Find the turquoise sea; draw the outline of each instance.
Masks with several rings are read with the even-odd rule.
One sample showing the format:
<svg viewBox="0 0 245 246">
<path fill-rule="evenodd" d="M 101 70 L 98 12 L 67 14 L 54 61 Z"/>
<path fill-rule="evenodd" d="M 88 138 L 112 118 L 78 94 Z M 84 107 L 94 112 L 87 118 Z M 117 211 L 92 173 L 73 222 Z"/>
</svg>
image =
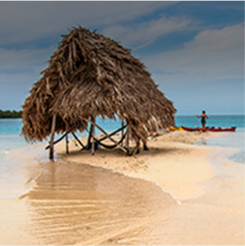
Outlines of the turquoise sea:
<svg viewBox="0 0 245 246">
<path fill-rule="evenodd" d="M 21 119 L 0 119 L 0 192 L 0 199 L 11 199 L 18 196 L 22 191 L 20 188 L 25 177 L 19 175 L 24 172 L 18 172 L 23 169 L 23 163 L 20 163 L 18 158 L 14 159 L 12 157 L 12 152 L 20 147 L 31 145 L 25 141 L 24 137 L 20 135 L 22 127 L 22 123 Z M 221 137 L 204 139 L 206 140 L 196 143 L 198 144 L 204 144 L 210 146 L 216 146 L 231 147 L 236 149 L 235 153 L 229 156 L 230 159 L 241 164 L 245 164 L 245 125 L 244 116 L 235 116 L 210 116 L 207 126 L 224 127 L 237 126 L 236 132 L 230 132 Z M 200 120 L 194 116 L 176 116 L 176 125 L 178 126 L 185 125 L 183 126 L 193 127 L 200 126 Z M 121 126 L 121 121 L 115 121 L 98 119 L 96 123 L 109 132 L 111 132 Z M 49 154 L 41 147 L 29 150 L 28 150 L 23 154 L 38 156 L 37 160 L 47 160 Z M 86 132 L 78 133 L 78 137 L 87 136 Z M 101 134 L 98 130 L 95 134 Z M 31 154 L 27 152 L 31 150 Z M 224 152 L 224 156 L 228 157 Z M 10 193 L 14 191 L 16 193 Z"/>
</svg>

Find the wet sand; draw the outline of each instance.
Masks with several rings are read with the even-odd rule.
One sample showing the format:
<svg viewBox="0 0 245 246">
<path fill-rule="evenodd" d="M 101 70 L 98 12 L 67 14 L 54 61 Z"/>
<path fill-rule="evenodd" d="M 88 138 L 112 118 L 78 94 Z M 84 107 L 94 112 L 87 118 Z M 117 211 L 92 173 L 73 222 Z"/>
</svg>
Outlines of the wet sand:
<svg viewBox="0 0 245 246">
<path fill-rule="evenodd" d="M 150 150 L 131 157 L 126 157 L 118 150 L 98 150 L 93 157 L 88 151 L 81 152 L 74 142 L 70 142 L 70 155 L 64 154 L 65 144 L 61 143 L 55 150 L 61 157 L 55 162 L 44 161 L 37 167 L 42 173 L 35 173 L 35 182 L 32 190 L 18 199 L 12 200 L 1 200 L 0 207 L 1 218 L 0 239 L 0 245 L 138 245 L 244 245 L 244 166 L 228 161 L 217 162 L 215 154 L 211 149 L 204 146 L 191 145 L 192 142 L 204 137 L 212 137 L 212 134 L 200 133 L 193 134 L 177 132 L 158 137 L 149 141 Z M 206 157 L 216 160 L 216 163 L 208 161 Z M 30 164 L 37 159 L 29 159 Z M 223 151 L 228 151 L 226 147 Z"/>
<path fill-rule="evenodd" d="M 104 169 L 84 164 L 69 163 L 58 161 L 56 162 L 45 162 L 41 164 L 42 174 L 37 178 L 36 183 L 32 190 L 18 199 L 1 201 L 0 205 L 1 217 L 1 224 L 0 241 L 1 245 L 72 245 L 76 244 L 89 245 L 104 242 L 108 244 L 112 243 L 111 238 L 126 232 L 139 228 L 139 232 L 147 224 L 160 218 L 166 218 L 178 204 L 170 195 L 165 193 L 153 183 L 127 177 L 123 175 L 117 174 Z"/>
</svg>

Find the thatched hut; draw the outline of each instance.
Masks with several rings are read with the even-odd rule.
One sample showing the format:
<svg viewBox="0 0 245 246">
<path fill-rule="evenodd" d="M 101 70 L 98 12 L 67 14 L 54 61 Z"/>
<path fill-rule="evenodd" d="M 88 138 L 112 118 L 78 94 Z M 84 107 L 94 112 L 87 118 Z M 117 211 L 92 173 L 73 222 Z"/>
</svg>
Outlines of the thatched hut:
<svg viewBox="0 0 245 246">
<path fill-rule="evenodd" d="M 118 143 L 112 137 L 113 134 L 108 135 L 95 121 L 97 116 L 106 117 L 113 119 L 118 118 L 122 120 L 123 124 L 122 128 L 114 132 L 125 131 L 120 142 L 120 148 L 129 154 L 128 142 L 133 139 L 136 143 L 136 149 L 139 149 L 139 141 L 142 140 L 145 146 L 149 134 L 171 125 L 175 125 L 174 118 L 175 109 L 171 101 L 164 97 L 163 93 L 157 89 L 157 86 L 151 78 L 149 73 L 141 62 L 130 54 L 130 51 L 111 39 L 99 34 L 80 27 L 70 30 L 69 35 L 64 35 L 62 40 L 58 48 L 51 57 L 49 65 L 42 73 L 41 79 L 35 83 L 30 93 L 23 106 L 23 115 L 22 113 L 23 126 L 22 133 L 25 137 L 27 141 L 41 141 L 50 135 L 50 158 L 53 159 L 54 133 L 63 133 L 62 139 L 70 133 L 76 138 L 75 131 L 89 131 L 89 138 L 87 146 L 80 142 L 84 149 L 88 147 L 91 139 L 92 145 L 92 153 L 94 150 L 94 142 L 106 147 L 102 142 L 106 138 L 110 139 L 115 147 Z M 102 139 L 98 140 L 94 135 L 94 127 L 98 127 L 106 136 Z"/>
</svg>

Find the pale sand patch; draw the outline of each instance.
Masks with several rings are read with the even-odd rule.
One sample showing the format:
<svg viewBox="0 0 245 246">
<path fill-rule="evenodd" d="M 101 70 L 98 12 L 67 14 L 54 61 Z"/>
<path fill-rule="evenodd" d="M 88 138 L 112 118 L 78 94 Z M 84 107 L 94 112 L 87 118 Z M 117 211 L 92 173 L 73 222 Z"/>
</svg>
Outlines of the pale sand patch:
<svg viewBox="0 0 245 246">
<path fill-rule="evenodd" d="M 57 154 L 62 155 L 62 159 L 66 161 L 78 163 L 88 163 L 92 165 L 110 169 L 128 176 L 148 180 L 156 183 L 163 187 L 165 191 L 169 192 L 179 200 L 183 200 L 195 197 L 202 193 L 203 188 L 201 183 L 208 180 L 213 176 L 212 165 L 206 160 L 206 156 L 211 152 L 211 149 L 203 146 L 197 146 L 189 144 L 192 143 L 201 137 L 210 137 L 215 135 L 211 133 L 187 132 L 169 132 L 148 141 L 149 151 L 143 151 L 139 154 L 131 157 L 126 156 L 119 150 L 110 150 L 98 149 L 93 157 L 89 151 L 85 151 L 79 152 L 79 146 L 75 146 L 74 142 L 70 142 L 70 155 L 64 155 L 65 147 L 64 142 L 58 145 L 57 146 Z"/>
</svg>

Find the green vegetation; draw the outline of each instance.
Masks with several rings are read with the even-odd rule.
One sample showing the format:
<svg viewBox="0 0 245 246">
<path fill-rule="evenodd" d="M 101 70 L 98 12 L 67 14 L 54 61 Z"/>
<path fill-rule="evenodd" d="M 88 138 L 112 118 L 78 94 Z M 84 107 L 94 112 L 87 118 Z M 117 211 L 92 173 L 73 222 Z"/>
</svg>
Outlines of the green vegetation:
<svg viewBox="0 0 245 246">
<path fill-rule="evenodd" d="M 6 110 L 7 111 L 0 110 L 0 118 L 21 118 L 22 112 L 23 111 L 18 111 L 12 110 L 14 111 Z"/>
</svg>

